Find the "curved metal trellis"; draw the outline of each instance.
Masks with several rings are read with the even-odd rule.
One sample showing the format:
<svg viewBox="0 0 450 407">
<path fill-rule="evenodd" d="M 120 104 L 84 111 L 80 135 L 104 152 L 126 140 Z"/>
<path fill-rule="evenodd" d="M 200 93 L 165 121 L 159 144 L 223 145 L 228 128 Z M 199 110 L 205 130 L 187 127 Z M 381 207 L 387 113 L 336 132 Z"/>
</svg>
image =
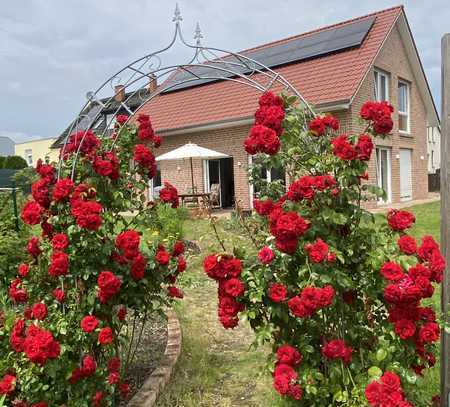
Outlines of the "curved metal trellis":
<svg viewBox="0 0 450 407">
<path fill-rule="evenodd" d="M 189 44 L 184 38 L 181 28 L 182 17 L 177 3 L 174 15 L 175 31 L 169 44 L 161 50 L 149 54 L 130 63 L 105 81 L 96 91 L 88 93 L 86 103 L 70 126 L 62 148 L 58 171 L 60 178 L 64 152 L 70 135 L 79 131 L 84 131 L 72 165 L 71 178 L 74 178 L 76 164 L 84 138 L 88 130 L 92 128 L 105 111 L 111 112 L 111 107 L 117 103 L 115 85 L 120 85 L 127 96 L 124 100 L 119 103 L 104 129 L 101 135 L 105 136 L 119 111 L 127 111 L 130 116 L 128 120 L 144 106 L 160 94 L 200 80 L 205 81 L 213 81 L 226 80 L 252 87 L 262 93 L 270 90 L 276 85 L 287 93 L 296 96 L 304 106 L 304 115 L 314 115 L 312 108 L 292 84 L 280 74 L 260 62 L 245 55 L 202 45 L 201 41 L 203 37 L 198 22 L 195 31 L 196 45 Z M 193 50 L 194 54 L 188 62 L 183 64 L 163 65 L 162 55 L 176 43 L 177 39 L 186 47 Z M 147 87 L 152 80 L 162 84 L 154 91 L 148 92 Z M 137 97 L 140 105 L 132 111 L 128 102 Z M 101 100 L 100 96 L 106 90 L 109 96 Z M 181 79 L 177 80 L 181 73 Z"/>
</svg>

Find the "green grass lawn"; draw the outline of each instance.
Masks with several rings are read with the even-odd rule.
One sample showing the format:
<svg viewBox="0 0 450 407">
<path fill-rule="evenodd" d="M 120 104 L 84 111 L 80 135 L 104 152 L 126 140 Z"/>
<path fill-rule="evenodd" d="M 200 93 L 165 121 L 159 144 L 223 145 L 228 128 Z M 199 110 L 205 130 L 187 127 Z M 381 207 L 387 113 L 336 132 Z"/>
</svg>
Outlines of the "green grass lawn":
<svg viewBox="0 0 450 407">
<path fill-rule="evenodd" d="M 286 403 L 272 391 L 271 378 L 262 371 L 269 349 L 263 348 L 255 350 L 249 348 L 254 336 L 247 324 L 242 324 L 234 330 L 224 330 L 217 320 L 217 288 L 216 283 L 204 276 L 201 265 L 202 259 L 208 252 L 221 251 L 207 220 L 187 220 L 184 225 L 185 238 L 198 242 L 202 252 L 199 256 L 190 256 L 188 269 L 184 274 L 182 282 L 186 297 L 175 306 L 183 329 L 183 343 L 182 352 L 173 377 L 156 404 L 157 407 L 204 407 L 208 406 L 221 407 L 241 406 L 258 407 L 288 407 Z M 439 201 L 409 208 L 416 215 L 417 221 L 410 233 L 417 238 L 427 233 L 439 240 Z M 439 365 L 426 374 L 424 378 L 419 380 L 420 392 L 424 402 L 415 407 L 427 407 L 432 396 L 439 392 Z M 222 220 L 218 224 L 218 229 L 228 249 L 233 244 L 240 246 L 248 246 L 249 242 L 230 222 Z M 439 295 L 437 292 L 432 302 L 435 307 L 439 307 Z"/>
</svg>

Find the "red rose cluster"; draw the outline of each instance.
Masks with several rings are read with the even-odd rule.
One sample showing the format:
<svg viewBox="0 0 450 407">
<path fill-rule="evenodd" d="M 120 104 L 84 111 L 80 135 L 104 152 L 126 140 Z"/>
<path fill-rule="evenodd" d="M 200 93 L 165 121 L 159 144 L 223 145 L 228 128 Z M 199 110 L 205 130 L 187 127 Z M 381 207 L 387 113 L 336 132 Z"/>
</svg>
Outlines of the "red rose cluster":
<svg viewBox="0 0 450 407">
<path fill-rule="evenodd" d="M 302 360 L 302 357 L 299 351 L 295 348 L 289 345 L 283 345 L 278 348 L 276 355 L 277 359 L 273 376 L 274 376 L 273 385 L 274 389 L 282 396 L 288 396 L 296 400 L 301 400 L 303 393 L 303 391 L 297 381 L 298 375 L 294 368 L 300 364 Z"/>
<path fill-rule="evenodd" d="M 161 144 L 161 138 L 155 134 L 151 123 L 149 115 L 143 114 L 139 114 L 137 119 L 138 123 L 138 139 L 143 142 L 148 142 L 152 143 L 157 149 Z"/>
<path fill-rule="evenodd" d="M 320 288 L 309 286 L 305 287 L 300 294 L 292 298 L 288 302 L 288 306 L 293 315 L 297 317 L 304 318 L 309 317 L 315 314 L 317 310 L 330 306 L 332 304 L 335 294 L 335 289 L 330 285 Z"/>
<path fill-rule="evenodd" d="M 275 246 L 281 251 L 288 254 L 292 254 L 296 252 L 299 238 L 306 233 L 310 226 L 310 223 L 296 212 L 292 211 L 286 212 L 279 208 L 277 208 L 270 213 L 269 217 L 270 229 L 271 233 L 275 238 Z"/>
<path fill-rule="evenodd" d="M 313 243 L 309 243 L 304 246 L 305 251 L 308 255 L 309 259 L 314 263 L 321 263 L 325 261 L 325 260 L 329 262 L 334 262 L 336 258 L 335 254 L 329 251 L 329 245 L 319 238 Z"/>
<path fill-rule="evenodd" d="M 381 377 L 379 381 L 373 381 L 366 386 L 365 393 L 366 398 L 370 406 L 377 407 L 413 407 L 405 398 L 401 385 L 399 376 L 392 372 L 386 371 Z"/>
<path fill-rule="evenodd" d="M 343 160 L 349 161 L 357 159 L 361 161 L 369 161 L 371 156 L 372 151 L 374 146 L 373 142 L 370 136 L 365 134 L 360 135 L 356 144 L 356 145 L 351 143 L 348 136 L 344 134 L 334 138 L 331 142 L 333 149 L 333 154 Z"/>
<path fill-rule="evenodd" d="M 11 332 L 10 339 L 10 343 L 13 350 L 18 353 L 25 353 L 26 357 L 32 362 L 41 366 L 43 366 L 50 359 L 55 359 L 59 357 L 60 353 L 60 345 L 54 338 L 51 332 L 44 329 L 36 325 L 32 324 L 26 327 L 24 319 L 17 321 Z"/>
<path fill-rule="evenodd" d="M 324 357 L 330 360 L 334 360 L 338 359 L 343 361 L 343 363 L 347 365 L 350 364 L 352 355 L 353 349 L 345 344 L 344 340 L 340 339 L 336 339 L 338 340 L 333 340 L 326 343 L 322 346 L 322 353 Z"/>
<path fill-rule="evenodd" d="M 167 289 L 167 294 L 168 292 L 169 297 L 176 298 L 183 298 L 184 296 L 182 290 L 173 285 L 176 283 L 178 276 L 186 270 L 187 263 L 183 255 L 185 251 L 185 245 L 183 241 L 180 240 L 175 242 L 172 248 L 171 257 L 176 260 L 177 264 L 176 269 L 172 273 L 172 274 L 168 276 L 168 283 L 170 284 Z"/>
<path fill-rule="evenodd" d="M 61 148 L 61 154 L 64 159 L 69 158 L 71 154 L 79 152 L 82 156 L 86 156 L 92 158 L 99 147 L 100 147 L 101 143 L 91 129 L 86 131 L 82 130 L 75 133 L 70 136 L 66 145 Z"/>
<path fill-rule="evenodd" d="M 164 187 L 160 190 L 159 195 L 161 202 L 167 203 L 171 204 L 172 208 L 177 208 L 179 205 L 179 201 L 178 192 L 176 188 L 168 182 L 166 182 L 168 181 L 164 182 Z"/>
<path fill-rule="evenodd" d="M 76 188 L 71 200 L 71 212 L 75 219 L 78 226 L 92 231 L 95 231 L 99 229 L 102 223 L 102 219 L 101 215 L 103 208 L 101 204 L 95 201 L 91 200 L 87 200 L 84 198 L 80 198 L 85 195 L 81 193 L 79 198 L 75 198 L 78 187 L 83 187 L 79 189 L 84 189 L 86 186 L 82 184 Z"/>
<path fill-rule="evenodd" d="M 155 157 L 151 151 L 146 145 L 142 144 L 137 144 L 134 148 L 134 152 L 133 159 L 143 170 L 147 171 L 149 178 L 153 178 L 156 174 L 156 162 Z"/>
<path fill-rule="evenodd" d="M 327 115 L 323 116 L 318 116 L 309 122 L 308 127 L 311 133 L 316 136 L 321 136 L 325 133 L 327 129 L 330 129 L 336 131 L 339 129 L 340 125 L 338 119 L 337 119 L 331 115 Z"/>
<path fill-rule="evenodd" d="M 9 290 L 9 296 L 13 301 L 18 303 L 22 303 L 26 302 L 28 298 L 28 294 L 26 290 L 26 289 L 21 287 L 23 281 L 17 278 L 18 279 L 13 280 L 11 283 Z"/>
<path fill-rule="evenodd" d="M 393 127 L 393 122 L 391 116 L 394 110 L 392 106 L 386 101 L 378 102 L 372 101 L 368 101 L 361 106 L 360 114 L 361 118 L 370 122 L 372 126 L 375 133 L 383 135 L 390 133 Z"/>
<path fill-rule="evenodd" d="M 417 257 L 418 263 L 410 268 L 406 274 L 400 265 L 394 262 L 387 262 L 381 267 L 380 272 L 389 283 L 384 290 L 384 297 L 389 306 L 389 321 L 394 324 L 394 331 L 401 339 L 411 341 L 415 346 L 417 354 L 431 366 L 434 362 L 434 356 L 425 350 L 425 346 L 435 342 L 439 339 L 440 331 L 434 311 L 429 307 L 421 307 L 420 303 L 422 299 L 431 297 L 434 292 L 433 282 L 438 283 L 442 281 L 442 274 L 445 267 L 445 262 L 439 250 L 439 246 L 431 236 L 425 236 L 420 247 L 417 248 L 417 242 L 411 236 L 403 235 L 398 241 L 398 246 L 403 253 Z M 406 222 L 395 221 L 395 228 L 403 228 L 411 223 L 410 219 Z M 420 373 L 424 366 L 414 366 L 415 370 Z"/>
<path fill-rule="evenodd" d="M 120 177 L 119 168 L 119 160 L 115 152 L 113 151 L 111 152 L 106 152 L 99 156 L 95 156 L 92 163 L 93 168 L 96 173 L 101 176 L 110 178 L 112 180 L 116 180 Z"/>
<path fill-rule="evenodd" d="M 218 282 L 218 296 L 219 300 L 218 309 L 219 320 L 225 328 L 233 328 L 237 326 L 239 322 L 237 315 L 244 307 L 237 301 L 238 297 L 242 296 L 245 291 L 245 287 L 239 278 L 242 270 L 241 261 L 233 256 L 225 255 L 219 255 L 215 254 L 205 257 L 203 264 L 204 272 L 210 277 Z"/>
<path fill-rule="evenodd" d="M 285 116 L 284 104 L 281 98 L 270 92 L 267 92 L 259 98 L 259 108 L 255 114 L 255 123 L 250 130 L 249 134 L 244 143 L 244 147 L 246 152 L 251 155 L 262 153 L 273 155 L 279 151 L 280 145 L 280 137 L 282 133 L 282 122 Z"/>
<path fill-rule="evenodd" d="M 336 181 L 333 176 L 326 174 L 328 175 L 310 176 L 306 175 L 302 177 L 290 184 L 287 194 L 287 198 L 292 201 L 297 202 L 301 201 L 303 199 L 312 200 L 317 192 L 322 192 L 326 190 L 334 188 L 336 184 Z"/>
<path fill-rule="evenodd" d="M 48 269 L 48 274 L 53 277 L 57 277 L 65 275 L 68 273 L 69 265 L 69 257 L 64 251 L 69 245 L 69 241 L 67 236 L 63 233 L 53 235 L 52 241 L 53 253 L 51 257 L 51 262 Z"/>
</svg>

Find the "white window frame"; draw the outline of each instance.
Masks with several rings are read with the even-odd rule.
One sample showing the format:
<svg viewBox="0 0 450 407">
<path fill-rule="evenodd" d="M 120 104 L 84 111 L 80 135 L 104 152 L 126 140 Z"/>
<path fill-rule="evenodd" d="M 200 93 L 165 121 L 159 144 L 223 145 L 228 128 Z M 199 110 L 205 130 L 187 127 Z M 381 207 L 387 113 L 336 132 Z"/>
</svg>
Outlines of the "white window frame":
<svg viewBox="0 0 450 407">
<path fill-rule="evenodd" d="M 379 101 L 383 101 L 384 100 L 389 101 L 389 82 L 390 84 L 389 78 L 390 80 L 389 76 L 390 75 L 385 72 L 378 69 L 374 69 L 374 92 L 375 100 Z M 386 97 L 385 99 L 381 99 L 378 94 L 381 87 L 381 77 L 385 77 L 385 93 Z"/>
<path fill-rule="evenodd" d="M 29 166 L 33 165 L 33 156 L 32 149 L 25 149 L 24 154 L 25 157 L 24 157 L 27 162 L 27 163 Z"/>
<path fill-rule="evenodd" d="M 400 124 L 400 117 L 401 115 L 407 118 L 407 129 L 402 131 L 399 127 L 399 133 L 406 134 L 410 134 L 410 86 L 409 82 L 399 79 L 398 82 L 397 90 L 398 94 L 398 117 L 399 117 L 398 121 Z M 406 86 L 406 100 L 407 110 L 405 111 L 400 111 L 400 102 L 399 93 L 400 86 L 401 84 Z"/>
<path fill-rule="evenodd" d="M 382 184 L 382 180 L 380 176 L 381 172 L 381 160 L 382 159 L 378 160 L 377 150 L 382 151 L 387 151 L 387 169 L 388 173 L 387 182 L 387 191 L 385 191 L 387 194 L 387 199 L 386 201 L 381 198 L 377 201 L 379 205 L 386 205 L 392 203 L 392 170 L 391 159 L 392 152 L 391 148 L 385 147 L 376 147 L 376 178 L 378 187 L 383 188 Z"/>
</svg>

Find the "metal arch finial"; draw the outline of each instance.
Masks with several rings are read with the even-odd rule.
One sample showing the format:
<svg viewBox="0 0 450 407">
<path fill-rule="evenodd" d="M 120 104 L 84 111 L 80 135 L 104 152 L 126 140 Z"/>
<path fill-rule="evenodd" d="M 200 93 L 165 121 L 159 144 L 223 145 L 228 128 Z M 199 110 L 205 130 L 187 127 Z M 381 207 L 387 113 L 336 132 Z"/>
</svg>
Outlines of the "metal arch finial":
<svg viewBox="0 0 450 407">
<path fill-rule="evenodd" d="M 200 45 L 201 43 L 201 39 L 205 38 L 204 37 L 201 30 L 199 22 L 197 22 L 195 32 L 194 39 L 197 40 L 197 45 Z"/>
<path fill-rule="evenodd" d="M 176 3 L 175 11 L 174 12 L 174 16 L 172 21 L 176 23 L 177 24 L 183 20 L 179 6 L 179 5 L 180 4 Z"/>
</svg>

